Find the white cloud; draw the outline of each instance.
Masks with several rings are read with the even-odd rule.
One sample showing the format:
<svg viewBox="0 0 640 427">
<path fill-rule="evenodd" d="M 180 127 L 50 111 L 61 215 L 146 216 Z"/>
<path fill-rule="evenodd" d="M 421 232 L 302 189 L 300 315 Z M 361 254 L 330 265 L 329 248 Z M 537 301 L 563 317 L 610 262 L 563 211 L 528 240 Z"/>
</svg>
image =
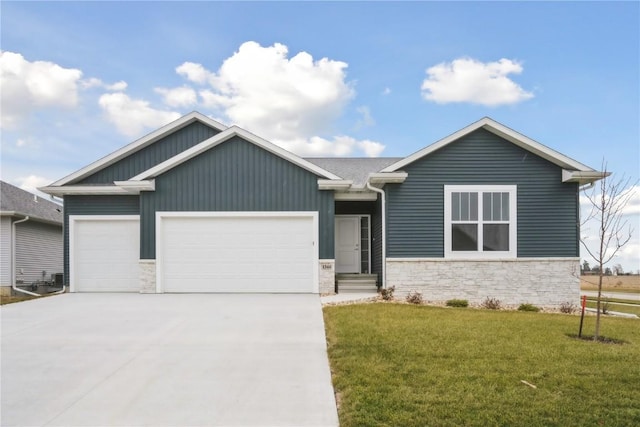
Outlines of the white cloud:
<svg viewBox="0 0 640 427">
<path fill-rule="evenodd" d="M 115 91 L 119 92 L 127 89 L 128 85 L 125 81 L 119 81 L 115 83 L 111 84 L 106 84 L 100 79 L 93 77 L 81 80 L 81 84 L 84 89 L 88 89 L 92 88 L 97 87 L 105 89 L 109 91 Z"/>
<path fill-rule="evenodd" d="M 640 215 L 640 185 L 635 185 L 630 187 L 623 192 L 623 197 L 629 196 L 628 202 L 623 210 L 623 214 L 628 215 Z"/>
<path fill-rule="evenodd" d="M 13 180 L 13 184 L 24 190 L 37 195 L 48 200 L 52 200 L 51 199 L 50 195 L 43 193 L 38 190 L 38 187 L 46 186 L 53 182 L 54 180 L 40 176 L 34 175 L 25 176 L 19 177 Z"/>
<path fill-rule="evenodd" d="M 0 127 L 5 128 L 12 128 L 16 126 L 33 112 L 40 109 L 52 107 L 61 107 L 68 108 L 75 107 L 78 103 L 78 85 L 83 73 L 79 69 L 64 68 L 54 63 L 46 61 L 28 61 L 20 54 L 3 50 L 0 54 L 0 91 L 2 95 L 2 105 L 0 119 Z"/>
<path fill-rule="evenodd" d="M 362 140 L 357 143 L 358 147 L 364 152 L 367 157 L 378 157 L 386 147 L 382 144 L 374 141 L 366 140 Z"/>
<path fill-rule="evenodd" d="M 163 88 L 156 88 L 155 91 L 163 96 L 163 100 L 166 105 L 173 107 L 186 107 L 194 105 L 197 103 L 197 95 L 194 89 L 186 86 L 174 88 L 173 89 Z"/>
<path fill-rule="evenodd" d="M 214 74 L 207 70 L 200 64 L 195 63 L 191 62 L 186 62 L 176 68 L 176 73 L 184 77 L 188 80 L 200 84 L 204 84 L 213 78 L 215 78 Z"/>
<path fill-rule="evenodd" d="M 385 87 L 385 88 L 382 93 L 383 95 L 387 95 L 391 94 L 392 90 L 388 87 Z"/>
<path fill-rule="evenodd" d="M 342 115 L 345 105 L 356 95 L 346 78 L 347 63 L 326 58 L 315 60 L 308 52 L 300 52 L 289 59 L 287 46 L 278 43 L 264 48 L 256 42 L 249 41 L 242 44 L 236 53 L 225 60 L 216 72 L 209 71 L 201 64 L 186 62 L 176 68 L 176 72 L 191 82 L 205 86 L 197 92 L 202 105 L 225 117 L 224 121 L 237 124 L 300 155 L 349 155 L 355 150 L 368 149 L 367 154 L 382 151 L 372 144 L 383 145 L 370 141 L 363 145 L 351 137 L 338 136 L 328 139 L 321 136 L 331 129 L 335 120 Z M 361 111 L 365 123 L 370 124 L 373 120 L 368 112 Z"/>
<path fill-rule="evenodd" d="M 105 113 L 109 121 L 113 123 L 120 132 L 128 136 L 139 136 L 146 128 L 155 128 L 160 127 L 180 117 L 179 113 L 155 109 L 149 106 L 149 102 L 142 100 L 132 99 L 127 95 L 123 93 L 111 93 L 102 95 L 99 100 L 99 104 Z"/>
<path fill-rule="evenodd" d="M 375 121 L 372 116 L 369 107 L 365 106 L 356 107 L 356 111 L 362 116 L 356 123 L 356 129 L 358 129 L 375 125 Z"/>
<path fill-rule="evenodd" d="M 421 88 L 423 97 L 427 100 L 442 104 L 460 102 L 472 103 L 488 106 L 508 105 L 524 101 L 533 97 L 533 93 L 525 91 L 507 76 L 511 74 L 520 74 L 523 70 L 522 65 L 518 62 L 503 58 L 496 62 L 483 63 L 471 58 L 460 58 L 448 63 L 441 63 L 427 69 L 428 77 L 424 80 Z"/>
</svg>

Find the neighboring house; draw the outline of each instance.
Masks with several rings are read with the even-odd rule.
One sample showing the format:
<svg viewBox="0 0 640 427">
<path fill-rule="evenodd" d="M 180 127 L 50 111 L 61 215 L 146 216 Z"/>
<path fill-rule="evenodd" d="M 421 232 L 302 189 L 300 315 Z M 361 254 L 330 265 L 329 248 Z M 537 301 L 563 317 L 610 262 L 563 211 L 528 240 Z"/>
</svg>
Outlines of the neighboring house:
<svg viewBox="0 0 640 427">
<path fill-rule="evenodd" d="M 288 292 L 329 293 L 342 291 L 335 274 L 374 274 L 380 286 L 396 288 L 396 296 L 418 289 L 426 300 L 467 299 L 476 303 L 492 296 L 507 304 L 525 302 L 550 306 L 579 298 L 579 187 L 602 178 L 602 174 L 486 117 L 404 159 L 304 158 L 297 156 L 237 126 L 227 127 L 195 111 L 41 190 L 65 199 L 65 275 L 72 292 L 93 291 L 174 292 Z"/>
<path fill-rule="evenodd" d="M 0 180 L 0 283 L 3 295 L 9 292 L 14 280 L 20 287 L 29 286 L 37 282 L 51 281 L 54 274 L 61 274 L 63 270 L 63 219 L 62 206 Z"/>
</svg>

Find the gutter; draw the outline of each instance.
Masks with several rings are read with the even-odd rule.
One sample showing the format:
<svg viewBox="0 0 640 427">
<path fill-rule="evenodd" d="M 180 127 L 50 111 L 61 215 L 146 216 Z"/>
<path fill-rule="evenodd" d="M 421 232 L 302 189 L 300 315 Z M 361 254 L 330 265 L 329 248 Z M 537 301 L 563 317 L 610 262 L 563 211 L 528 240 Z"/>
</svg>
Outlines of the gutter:
<svg viewBox="0 0 640 427">
<path fill-rule="evenodd" d="M 370 190 L 380 194 L 381 196 L 381 200 L 382 232 L 382 280 L 381 287 L 386 290 L 386 195 L 383 189 L 372 186 L 368 179 L 365 186 Z"/>
</svg>

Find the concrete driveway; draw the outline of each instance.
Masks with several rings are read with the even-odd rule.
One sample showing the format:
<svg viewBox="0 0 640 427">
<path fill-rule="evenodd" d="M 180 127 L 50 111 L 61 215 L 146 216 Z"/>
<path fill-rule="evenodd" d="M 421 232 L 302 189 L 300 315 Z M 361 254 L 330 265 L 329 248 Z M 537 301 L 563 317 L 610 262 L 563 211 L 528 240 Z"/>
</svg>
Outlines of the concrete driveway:
<svg viewBox="0 0 640 427">
<path fill-rule="evenodd" d="M 320 300 L 317 295 L 160 294 L 156 295 L 124 294 L 67 294 L 1 307 L 1 426 L 338 426 L 338 420 L 328 362 Z"/>
</svg>

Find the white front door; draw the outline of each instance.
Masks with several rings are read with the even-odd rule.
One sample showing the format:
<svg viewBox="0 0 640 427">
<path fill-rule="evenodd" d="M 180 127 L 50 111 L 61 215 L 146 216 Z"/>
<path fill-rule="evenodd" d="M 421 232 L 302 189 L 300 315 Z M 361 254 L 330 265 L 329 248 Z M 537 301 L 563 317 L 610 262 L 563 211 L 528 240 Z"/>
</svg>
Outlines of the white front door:
<svg viewBox="0 0 640 427">
<path fill-rule="evenodd" d="M 360 216 L 335 216 L 335 246 L 336 268 L 336 273 L 360 273 L 360 262 L 361 258 L 360 247 Z"/>
</svg>

